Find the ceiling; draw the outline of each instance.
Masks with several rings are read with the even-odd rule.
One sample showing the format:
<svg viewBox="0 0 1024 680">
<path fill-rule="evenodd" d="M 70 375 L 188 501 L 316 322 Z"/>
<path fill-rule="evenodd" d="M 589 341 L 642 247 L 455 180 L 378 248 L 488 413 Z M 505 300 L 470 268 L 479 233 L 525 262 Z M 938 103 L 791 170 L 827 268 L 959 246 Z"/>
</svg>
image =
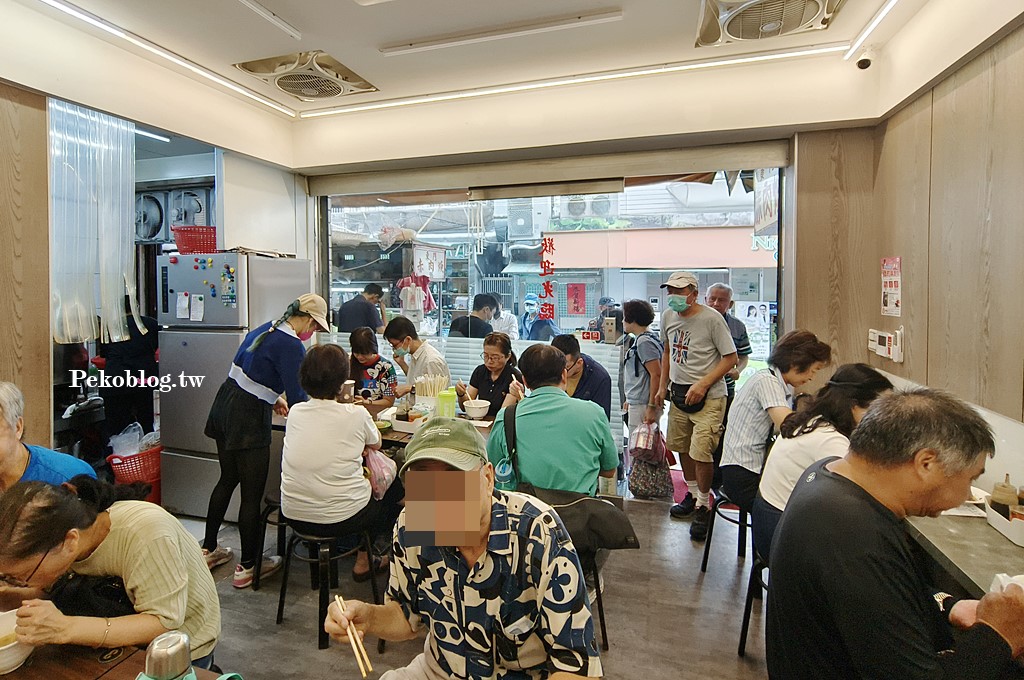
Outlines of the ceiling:
<svg viewBox="0 0 1024 680">
<path fill-rule="evenodd" d="M 136 135 L 135 142 L 135 160 L 174 157 L 200 154 L 213 153 L 215 147 L 189 138 L 160 131 L 159 134 L 169 138 L 171 142 L 165 142 L 140 135 Z M 138 126 L 139 129 L 148 130 L 145 126 Z"/>
<path fill-rule="evenodd" d="M 73 0 L 74 4 L 118 26 L 297 111 L 431 94 L 574 75 L 854 40 L 885 0 L 846 0 L 828 30 L 706 48 L 694 47 L 700 12 L 701 0 L 608 0 L 600 5 L 586 0 L 567 0 L 556 4 L 546 0 L 396 0 L 363 6 L 355 0 L 260 0 L 261 4 L 297 29 L 303 36 L 297 41 L 237 0 L 131 0 Z M 378 92 L 350 95 L 325 102 L 304 103 L 232 67 L 235 63 L 306 50 L 324 50 L 378 88 Z M 445 36 L 477 32 L 602 10 L 622 10 L 620 21 L 403 55 L 383 56 L 380 47 Z M 902 0 L 874 34 L 871 42 L 882 44 L 923 6 L 928 0 Z M 21 0 L 26 4 L 68 22 L 72 21 L 37 0 Z"/>
</svg>

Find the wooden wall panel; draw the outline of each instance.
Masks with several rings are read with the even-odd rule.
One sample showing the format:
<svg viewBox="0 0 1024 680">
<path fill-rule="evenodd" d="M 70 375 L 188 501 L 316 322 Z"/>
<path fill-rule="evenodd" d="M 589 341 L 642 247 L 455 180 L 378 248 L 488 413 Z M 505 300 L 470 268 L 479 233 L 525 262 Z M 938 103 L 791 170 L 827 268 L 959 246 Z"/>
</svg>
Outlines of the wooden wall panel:
<svg viewBox="0 0 1024 680">
<path fill-rule="evenodd" d="M 3 331 L 0 335 L 0 379 L 17 383 L 26 395 L 26 441 L 49 446 L 52 435 L 52 344 L 50 332 L 47 119 L 45 97 L 0 83 L 0 292 L 0 317 L 3 321 Z"/>
<path fill-rule="evenodd" d="M 1024 289 L 1024 242 L 1020 229 L 1024 214 L 1024 138 L 1020 129 L 1024 114 L 1024 32 L 1016 32 L 935 87 L 933 109 L 928 384 L 949 389 L 968 400 L 1018 420 L 1022 418 L 1024 379 L 1024 315 L 1021 311 L 1021 294 Z"/>
</svg>

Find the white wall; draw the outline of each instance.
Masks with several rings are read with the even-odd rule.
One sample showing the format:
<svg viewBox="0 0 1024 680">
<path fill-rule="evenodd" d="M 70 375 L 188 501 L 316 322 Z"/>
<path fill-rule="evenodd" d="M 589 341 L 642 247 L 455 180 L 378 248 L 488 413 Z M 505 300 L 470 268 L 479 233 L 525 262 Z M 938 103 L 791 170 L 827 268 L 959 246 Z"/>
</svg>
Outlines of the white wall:
<svg viewBox="0 0 1024 680">
<path fill-rule="evenodd" d="M 311 260 L 313 243 L 312 200 L 305 195 L 303 178 L 285 170 L 234 153 L 217 150 L 216 154 L 217 224 L 220 229 L 218 239 L 222 248 L 244 247 L 261 250 L 270 250 L 296 255 L 300 258 Z"/>
<path fill-rule="evenodd" d="M 198 177 L 214 177 L 216 170 L 216 163 L 214 153 L 198 154 L 180 156 L 140 159 L 135 161 L 136 182 L 161 180 L 184 179 Z"/>
</svg>

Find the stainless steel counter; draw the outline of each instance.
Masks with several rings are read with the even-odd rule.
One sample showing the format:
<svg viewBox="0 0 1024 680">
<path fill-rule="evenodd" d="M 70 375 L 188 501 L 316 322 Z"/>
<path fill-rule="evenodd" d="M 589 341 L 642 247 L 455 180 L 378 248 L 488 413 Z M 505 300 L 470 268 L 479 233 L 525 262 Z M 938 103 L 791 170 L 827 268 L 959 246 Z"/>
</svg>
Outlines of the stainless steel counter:
<svg viewBox="0 0 1024 680">
<path fill-rule="evenodd" d="M 937 563 L 946 572 L 973 597 L 979 598 L 987 592 L 996 573 L 1015 575 L 1024 573 L 1024 549 L 1014 544 L 989 525 L 984 518 L 941 516 L 937 518 L 917 517 L 908 519 L 907 523 L 910 534 Z"/>
</svg>

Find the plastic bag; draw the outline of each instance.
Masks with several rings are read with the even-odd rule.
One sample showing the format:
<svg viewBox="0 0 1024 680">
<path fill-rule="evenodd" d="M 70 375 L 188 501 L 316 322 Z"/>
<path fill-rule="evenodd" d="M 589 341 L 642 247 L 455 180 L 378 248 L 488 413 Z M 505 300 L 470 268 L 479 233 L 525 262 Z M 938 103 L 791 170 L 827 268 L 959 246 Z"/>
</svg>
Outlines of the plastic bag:
<svg viewBox="0 0 1024 680">
<path fill-rule="evenodd" d="M 368 448 L 364 453 L 364 463 L 371 486 L 373 496 L 376 500 L 381 500 L 394 481 L 397 475 L 397 464 L 378 450 Z"/>
<path fill-rule="evenodd" d="M 656 423 L 641 423 L 634 431 L 630 437 L 630 454 L 633 459 L 649 463 L 658 463 L 666 458 L 665 452 L 666 448 L 665 440 Z"/>
<path fill-rule="evenodd" d="M 110 437 L 109 443 L 113 450 L 113 455 L 124 457 L 135 455 L 140 451 L 140 444 L 143 434 L 143 428 L 138 422 L 134 422 L 127 427 L 119 434 Z"/>
<path fill-rule="evenodd" d="M 155 430 L 147 434 L 141 439 L 139 446 L 139 451 L 146 451 L 156 447 L 161 444 L 160 430 Z"/>
</svg>

